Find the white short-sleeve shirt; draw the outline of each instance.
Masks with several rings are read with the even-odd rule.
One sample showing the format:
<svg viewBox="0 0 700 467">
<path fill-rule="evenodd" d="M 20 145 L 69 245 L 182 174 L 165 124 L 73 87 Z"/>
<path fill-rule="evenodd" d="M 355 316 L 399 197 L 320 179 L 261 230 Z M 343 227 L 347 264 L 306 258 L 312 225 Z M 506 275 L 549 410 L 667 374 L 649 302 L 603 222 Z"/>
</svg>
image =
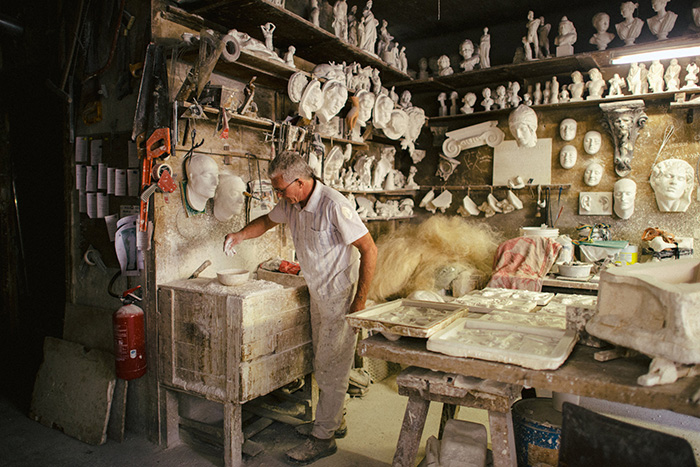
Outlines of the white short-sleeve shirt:
<svg viewBox="0 0 700 467">
<path fill-rule="evenodd" d="M 327 297 L 345 290 L 357 280 L 359 268 L 359 253 L 351 244 L 369 232 L 351 204 L 342 194 L 316 180 L 315 186 L 304 209 L 297 203 L 292 205 L 285 199 L 280 200 L 268 215 L 274 223 L 287 223 L 291 231 L 300 266 L 311 292 L 321 297 Z"/>
</svg>

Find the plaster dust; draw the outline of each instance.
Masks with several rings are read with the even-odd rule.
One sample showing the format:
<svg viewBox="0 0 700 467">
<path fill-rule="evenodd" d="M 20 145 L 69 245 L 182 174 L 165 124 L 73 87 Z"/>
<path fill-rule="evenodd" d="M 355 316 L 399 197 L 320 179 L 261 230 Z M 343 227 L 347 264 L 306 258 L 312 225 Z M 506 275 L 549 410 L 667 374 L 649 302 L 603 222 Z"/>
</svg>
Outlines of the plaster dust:
<svg viewBox="0 0 700 467">
<path fill-rule="evenodd" d="M 432 290 L 436 288 L 436 281 L 439 270 L 446 266 L 455 265 L 467 271 L 479 272 L 489 276 L 492 268 L 493 257 L 502 236 L 487 224 L 467 221 L 459 217 L 433 216 L 419 225 L 407 224 L 401 225 L 396 231 L 381 238 L 377 241 L 378 251 L 377 267 L 369 296 L 374 301 L 384 301 L 395 296 L 407 296 L 412 292 L 418 290 Z"/>
</svg>

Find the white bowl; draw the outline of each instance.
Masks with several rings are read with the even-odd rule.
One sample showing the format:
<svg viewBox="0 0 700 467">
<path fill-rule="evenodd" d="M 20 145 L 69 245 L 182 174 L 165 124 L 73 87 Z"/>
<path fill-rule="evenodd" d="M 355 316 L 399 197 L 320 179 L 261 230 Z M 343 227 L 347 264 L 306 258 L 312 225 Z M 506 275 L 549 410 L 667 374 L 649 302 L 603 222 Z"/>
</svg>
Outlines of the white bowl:
<svg viewBox="0 0 700 467">
<path fill-rule="evenodd" d="M 247 281 L 249 276 L 249 271 L 244 269 L 226 269 L 217 272 L 217 277 L 220 283 L 227 286 L 236 285 L 243 283 Z"/>
<path fill-rule="evenodd" d="M 590 275 L 592 264 L 588 263 L 580 263 L 576 264 L 562 264 L 558 265 L 559 270 L 559 274 L 568 277 L 587 277 Z"/>
</svg>

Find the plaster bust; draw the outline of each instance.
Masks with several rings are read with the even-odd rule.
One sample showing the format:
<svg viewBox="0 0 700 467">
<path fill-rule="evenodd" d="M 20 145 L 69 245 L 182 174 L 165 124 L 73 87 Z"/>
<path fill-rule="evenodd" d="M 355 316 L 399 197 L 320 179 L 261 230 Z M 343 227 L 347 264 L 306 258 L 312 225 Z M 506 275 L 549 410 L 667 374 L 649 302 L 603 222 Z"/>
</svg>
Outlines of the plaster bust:
<svg viewBox="0 0 700 467">
<path fill-rule="evenodd" d="M 652 0 L 652 8 L 657 14 L 652 17 L 647 19 L 647 23 L 652 34 L 656 36 L 658 40 L 663 40 L 667 39 L 668 35 L 674 26 L 678 15 L 670 11 L 666 11 L 666 6 L 669 0 Z"/>
<path fill-rule="evenodd" d="M 603 78 L 602 74 L 599 69 L 595 68 L 591 68 L 588 72 L 590 79 L 585 85 L 588 90 L 589 94 L 586 98 L 588 100 L 601 99 L 606 86 L 605 80 Z"/>
<path fill-rule="evenodd" d="M 584 183 L 588 186 L 597 186 L 600 182 L 602 178 L 603 172 L 603 167 L 600 163 L 596 161 L 591 161 L 586 167 L 583 177 Z"/>
<path fill-rule="evenodd" d="M 299 103 L 299 112 L 301 116 L 308 120 L 312 120 L 314 112 L 318 111 L 321 107 L 323 105 L 324 99 L 320 81 L 313 79 L 306 87 L 303 92 Z"/>
<path fill-rule="evenodd" d="M 632 180 L 628 178 L 619 179 L 614 185 L 613 192 L 613 210 L 616 215 L 622 219 L 629 219 L 632 215 L 634 211 L 634 206 L 636 195 L 636 183 Z"/>
<path fill-rule="evenodd" d="M 328 80 L 323 86 L 323 106 L 318 110 L 317 115 L 321 123 L 326 123 L 339 113 L 346 103 L 348 98 L 348 93 L 346 85 L 342 82 L 338 80 Z"/>
<path fill-rule="evenodd" d="M 661 212 L 685 212 L 691 201 L 691 194 L 694 187 L 694 171 L 692 167 L 688 162 L 678 159 L 668 159 L 657 163 L 653 166 L 650 181 L 651 186 L 654 191 L 658 207 Z"/>
<path fill-rule="evenodd" d="M 614 39 L 615 35 L 613 33 L 607 32 L 610 24 L 610 18 L 608 14 L 603 12 L 599 12 L 594 15 L 592 19 L 592 23 L 597 32 L 590 39 L 590 44 L 596 45 L 598 50 L 605 50 L 610 42 Z"/>
<path fill-rule="evenodd" d="M 575 138 L 577 129 L 577 121 L 571 118 L 567 118 L 562 120 L 559 127 L 561 139 L 564 141 L 571 141 Z"/>
<path fill-rule="evenodd" d="M 555 39 L 555 45 L 560 46 L 569 45 L 573 46 L 577 39 L 577 33 L 574 24 L 565 16 L 563 16 L 560 21 L 558 30 L 559 34 Z"/>
<path fill-rule="evenodd" d="M 450 65 L 450 60 L 447 55 L 443 55 L 438 58 L 437 62 L 438 66 L 438 76 L 445 76 L 453 74 L 453 70 Z"/>
<path fill-rule="evenodd" d="M 372 117 L 372 113 L 376 98 L 375 94 L 369 91 L 365 90 L 361 90 L 357 95 L 359 103 L 358 123 L 363 127 L 366 126 L 367 121 Z"/>
<path fill-rule="evenodd" d="M 384 94 L 382 94 L 376 98 L 373 113 L 373 122 L 375 127 L 380 129 L 385 127 L 388 123 L 391 117 L 391 113 L 394 107 L 394 103 L 390 97 Z"/>
<path fill-rule="evenodd" d="M 638 8 L 639 4 L 631 1 L 626 1 L 621 4 L 620 11 L 625 21 L 616 24 L 617 35 L 624 41 L 626 46 L 633 45 L 635 41 L 641 33 L 644 23 L 642 19 L 634 17 L 634 11 Z"/>
<path fill-rule="evenodd" d="M 519 147 L 524 147 L 531 148 L 535 146 L 537 142 L 537 135 L 536 133 L 538 122 L 537 116 L 534 110 L 525 105 L 521 105 L 510 113 L 509 118 L 509 128 L 512 134 L 515 138 Z"/>
<path fill-rule="evenodd" d="M 577 158 L 577 150 L 575 146 L 571 145 L 566 145 L 561 148 L 560 153 L 560 163 L 563 169 L 569 169 L 573 168 L 576 162 Z"/>
<path fill-rule="evenodd" d="M 466 38 L 460 45 L 460 55 L 462 56 L 463 60 L 460 65 L 463 71 L 470 71 L 474 69 L 475 65 L 479 63 L 480 59 L 478 55 L 474 57 L 474 47 L 472 41 Z"/>
<path fill-rule="evenodd" d="M 586 154 L 593 155 L 597 154 L 601 148 L 602 142 L 602 136 L 598 131 L 592 130 L 587 132 L 584 136 L 583 143 L 584 150 Z"/>
<path fill-rule="evenodd" d="M 246 189 L 246 184 L 240 177 L 229 173 L 223 173 L 219 175 L 219 179 L 214 198 L 214 217 L 221 222 L 225 222 L 231 219 L 235 215 L 241 214 L 245 202 L 243 193 Z"/>
<path fill-rule="evenodd" d="M 187 164 L 187 176 L 186 199 L 188 204 L 193 210 L 201 212 L 205 210 L 207 200 L 214 197 L 218 183 L 218 166 L 215 160 L 208 156 L 201 154 L 196 154 L 190 158 Z"/>
</svg>

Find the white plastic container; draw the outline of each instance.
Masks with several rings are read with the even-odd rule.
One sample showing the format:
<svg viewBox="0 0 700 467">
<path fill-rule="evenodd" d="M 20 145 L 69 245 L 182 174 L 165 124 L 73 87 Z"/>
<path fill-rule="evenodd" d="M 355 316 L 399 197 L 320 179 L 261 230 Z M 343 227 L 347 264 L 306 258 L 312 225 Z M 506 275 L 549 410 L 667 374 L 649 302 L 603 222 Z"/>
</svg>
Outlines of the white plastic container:
<svg viewBox="0 0 700 467">
<path fill-rule="evenodd" d="M 520 236 L 542 236 L 556 239 L 559 235 L 559 229 L 555 228 L 550 228 L 545 225 L 538 227 L 520 227 Z"/>
</svg>

